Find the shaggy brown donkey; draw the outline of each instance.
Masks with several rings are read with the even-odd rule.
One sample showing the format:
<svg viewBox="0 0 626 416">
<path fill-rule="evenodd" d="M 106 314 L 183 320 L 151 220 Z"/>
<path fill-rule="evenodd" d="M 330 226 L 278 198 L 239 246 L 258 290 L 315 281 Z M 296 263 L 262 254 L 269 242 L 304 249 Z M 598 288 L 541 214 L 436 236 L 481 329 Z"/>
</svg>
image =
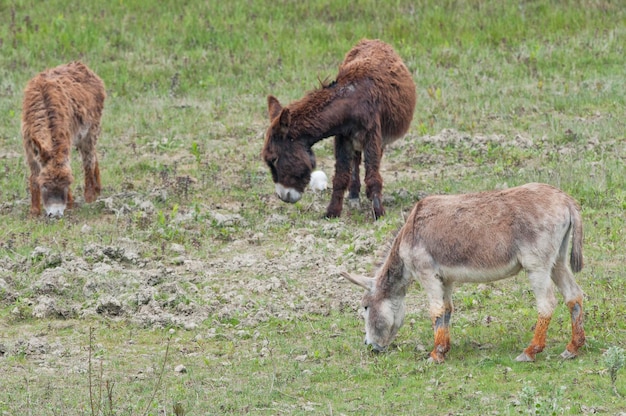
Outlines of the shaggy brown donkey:
<svg viewBox="0 0 626 416">
<path fill-rule="evenodd" d="M 22 116 L 22 134 L 27 163 L 31 172 L 29 182 L 31 197 L 31 215 L 40 215 L 42 202 L 48 217 L 62 217 L 66 207 L 72 208 L 73 200 L 70 187 L 73 181 L 70 163 L 70 148 L 73 144 L 81 154 L 84 169 L 85 185 L 84 193 L 86 202 L 93 202 L 100 193 L 101 187 L 98 163 L 95 146 L 100 132 L 100 122 L 106 95 L 103 81 L 86 66 L 78 61 L 43 71 L 29 81 L 25 89 Z"/>
<path fill-rule="evenodd" d="M 340 67 L 336 80 L 310 92 L 303 98 L 283 107 L 274 96 L 268 96 L 268 106 L 271 123 L 266 133 L 262 156 L 271 171 L 277 194 L 284 201 L 294 203 L 301 198 L 316 163 L 311 147 L 320 140 L 335 135 L 335 171 L 331 201 L 326 212 L 326 217 L 340 217 L 345 193 L 349 188 L 349 198 L 358 200 L 360 191 L 359 166 L 364 155 L 366 195 L 372 202 L 375 219 L 385 214 L 382 202 L 383 181 L 379 171 L 384 147 L 406 133 L 412 120 L 416 99 L 415 84 L 409 71 L 393 48 L 380 40 L 361 40 L 346 56 Z"/>
</svg>

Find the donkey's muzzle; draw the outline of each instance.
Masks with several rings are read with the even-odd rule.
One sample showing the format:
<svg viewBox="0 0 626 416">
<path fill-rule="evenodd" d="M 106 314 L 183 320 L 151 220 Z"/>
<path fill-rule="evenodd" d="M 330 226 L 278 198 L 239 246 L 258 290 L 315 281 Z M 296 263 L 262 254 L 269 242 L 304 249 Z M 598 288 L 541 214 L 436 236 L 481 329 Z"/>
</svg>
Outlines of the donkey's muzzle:
<svg viewBox="0 0 626 416">
<path fill-rule="evenodd" d="M 364 341 L 365 345 L 369 346 L 372 350 L 373 351 L 377 353 L 384 352 L 386 349 L 386 347 L 383 347 L 378 344 L 374 342 L 368 342 L 367 339 Z"/>
<path fill-rule="evenodd" d="M 293 188 L 285 188 L 281 183 L 276 183 L 275 188 L 277 194 L 280 199 L 285 202 L 294 203 L 300 200 L 302 196 L 302 193 L 298 191 Z"/>
<path fill-rule="evenodd" d="M 64 211 L 66 207 L 64 204 L 51 204 L 53 205 L 45 206 L 46 216 L 51 219 L 55 219 L 62 218 L 64 214 Z"/>
</svg>

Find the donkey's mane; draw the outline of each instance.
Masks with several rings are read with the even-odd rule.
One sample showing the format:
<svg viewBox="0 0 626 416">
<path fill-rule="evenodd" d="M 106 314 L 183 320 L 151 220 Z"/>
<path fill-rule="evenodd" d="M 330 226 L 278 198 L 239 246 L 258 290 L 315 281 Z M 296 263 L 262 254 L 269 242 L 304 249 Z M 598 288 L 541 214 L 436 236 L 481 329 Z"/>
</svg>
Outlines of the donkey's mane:
<svg viewBox="0 0 626 416">
<path fill-rule="evenodd" d="M 377 260 L 375 264 L 375 268 L 378 272 L 384 266 L 385 262 L 389 255 L 394 245 L 395 241 L 403 227 L 403 225 L 399 225 L 396 229 L 392 234 L 392 237 L 385 241 L 381 247 L 376 251 L 375 255 L 378 260 Z"/>
<path fill-rule="evenodd" d="M 318 81 L 320 85 L 318 89 L 322 89 L 334 87 L 337 83 L 337 81 L 335 80 L 329 80 L 329 78 L 328 76 L 323 79 L 322 79 L 318 77 Z"/>
</svg>

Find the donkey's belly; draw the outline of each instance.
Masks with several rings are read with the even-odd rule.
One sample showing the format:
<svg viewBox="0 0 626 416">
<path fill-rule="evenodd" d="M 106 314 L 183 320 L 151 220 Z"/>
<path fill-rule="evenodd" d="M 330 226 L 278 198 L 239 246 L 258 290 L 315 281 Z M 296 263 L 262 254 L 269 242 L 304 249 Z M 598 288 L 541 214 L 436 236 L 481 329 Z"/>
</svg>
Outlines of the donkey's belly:
<svg viewBox="0 0 626 416">
<path fill-rule="evenodd" d="M 498 266 L 481 268 L 462 266 L 456 266 L 450 267 L 442 266 L 440 269 L 441 276 L 444 280 L 462 283 L 471 282 L 490 282 L 499 280 L 516 275 L 522 268 L 517 260 L 514 260 L 509 263 Z"/>
</svg>

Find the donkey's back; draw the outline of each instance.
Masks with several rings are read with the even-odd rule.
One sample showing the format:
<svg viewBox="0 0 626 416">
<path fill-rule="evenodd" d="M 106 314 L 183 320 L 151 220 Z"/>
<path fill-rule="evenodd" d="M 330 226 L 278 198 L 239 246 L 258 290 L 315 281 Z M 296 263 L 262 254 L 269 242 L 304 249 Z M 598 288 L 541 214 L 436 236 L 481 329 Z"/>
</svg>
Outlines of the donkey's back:
<svg viewBox="0 0 626 416">
<path fill-rule="evenodd" d="M 374 116 L 379 117 L 383 146 L 403 136 L 409 129 L 416 102 L 415 84 L 410 73 L 402 60 L 390 45 L 379 40 L 373 40 L 363 39 L 352 49 L 347 53 L 343 62 L 340 66 L 336 81 L 338 85 L 345 86 L 350 85 L 365 93 L 361 102 L 355 102 L 354 107 L 356 111 L 362 106 L 374 106 L 367 109 L 368 117 Z"/>
<path fill-rule="evenodd" d="M 573 233 L 573 240 L 570 262 L 573 272 L 581 270 L 583 262 L 582 249 L 582 223 L 578 205 L 575 200 L 561 190 L 545 184 L 532 183 L 506 190 L 456 195 L 429 196 L 418 203 L 407 222 L 410 227 L 412 253 L 418 247 L 422 248 L 439 268 L 440 273 L 454 281 L 474 281 L 495 280 L 516 274 L 521 268 L 531 271 L 540 268 L 550 270 L 555 263 L 565 263 L 570 237 Z"/>
</svg>

